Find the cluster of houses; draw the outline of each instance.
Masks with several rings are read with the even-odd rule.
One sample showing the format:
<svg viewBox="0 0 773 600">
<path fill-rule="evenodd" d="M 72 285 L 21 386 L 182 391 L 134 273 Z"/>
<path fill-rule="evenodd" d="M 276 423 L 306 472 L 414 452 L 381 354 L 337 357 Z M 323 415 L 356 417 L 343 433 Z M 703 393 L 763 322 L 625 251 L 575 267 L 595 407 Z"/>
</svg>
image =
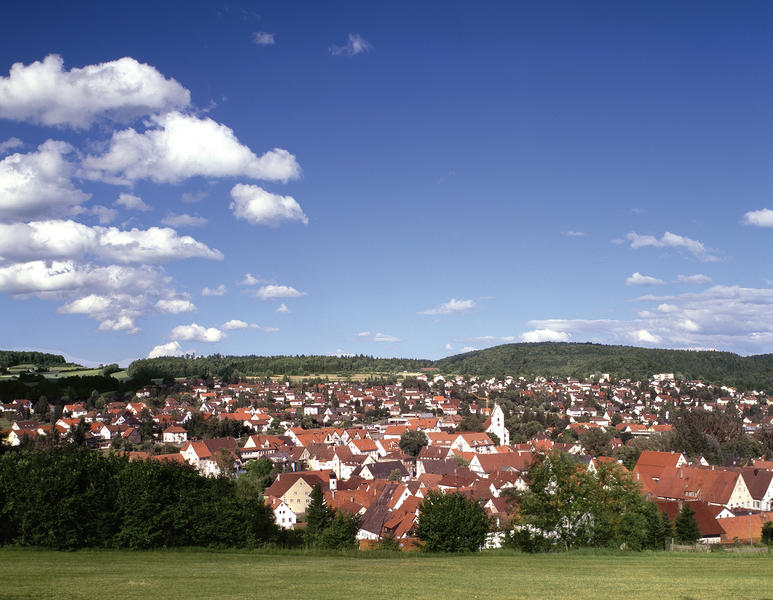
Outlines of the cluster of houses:
<svg viewBox="0 0 773 600">
<path fill-rule="evenodd" d="M 149 422 L 156 431 L 156 443 L 176 446 L 175 453 L 129 452 L 131 458 L 187 462 L 206 476 L 241 476 L 248 462 L 261 457 L 272 462 L 280 473 L 263 495 L 280 527 L 295 528 L 302 521 L 315 486 L 321 486 L 329 507 L 361 515 L 360 541 L 373 543 L 388 535 L 407 544 L 412 538 L 420 503 L 429 491 L 457 491 L 481 501 L 496 528 L 510 522 L 514 510 L 508 490 L 523 491 L 528 487 L 525 474 L 537 454 L 558 449 L 572 454 L 592 472 L 602 463 L 616 460 L 608 457 L 593 458 L 580 442 L 558 443 L 541 431 L 525 443 L 511 444 L 504 411 L 494 399 L 515 392 L 523 399 L 541 398 L 565 419 L 567 430 L 616 427 L 612 446 L 622 444 L 622 438 L 658 435 L 671 429 L 667 414 L 674 406 L 731 407 L 748 417 L 743 420 L 748 433 L 770 422 L 770 417 L 747 407 L 766 408 L 767 398 L 761 393 L 738 394 L 733 388 L 712 388 L 699 381 L 677 384 L 671 374 L 658 374 L 646 382 L 608 382 L 608 375 L 591 382 L 537 380 L 418 376 L 422 384 L 414 387 L 398 384 L 367 386 L 346 381 L 294 386 L 288 382 L 256 381 L 227 384 L 186 380 L 183 393 L 159 397 L 159 388 L 140 389 L 130 402 L 112 402 L 91 411 L 82 402 L 65 405 L 62 417 L 50 424 L 32 420 L 14 420 L 5 442 L 17 446 L 25 437 L 72 436 L 79 426 L 86 443 L 101 449 L 125 440 L 122 449 L 140 443 Z M 682 454 L 644 451 L 630 474 L 641 483 L 642 492 L 673 518 L 685 501 L 693 507 L 704 543 L 759 541 L 762 524 L 773 516 L 773 463 L 758 460 L 746 467 L 710 467 L 704 459 L 690 465 Z M 187 424 L 197 415 L 205 421 L 237 421 L 250 435 L 239 438 L 190 439 Z M 414 458 L 399 447 L 402 435 L 410 430 L 423 432 L 427 443 Z M 483 432 L 459 431 L 467 410 L 481 416 Z M 6 415 L 34 412 L 31 401 L 19 400 L 2 406 Z M 469 400 L 460 400 L 459 389 Z"/>
</svg>

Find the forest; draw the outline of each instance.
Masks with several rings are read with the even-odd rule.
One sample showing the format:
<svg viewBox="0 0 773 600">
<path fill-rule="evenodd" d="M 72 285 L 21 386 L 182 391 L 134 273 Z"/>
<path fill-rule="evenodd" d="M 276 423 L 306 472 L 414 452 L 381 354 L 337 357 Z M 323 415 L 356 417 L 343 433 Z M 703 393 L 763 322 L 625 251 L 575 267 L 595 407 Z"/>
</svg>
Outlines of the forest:
<svg viewBox="0 0 773 600">
<path fill-rule="evenodd" d="M 392 373 L 425 371 L 451 374 L 502 377 L 509 375 L 531 379 L 538 376 L 566 379 L 572 377 L 584 379 L 593 374 L 607 373 L 615 380 L 625 379 L 644 380 L 656 373 L 674 373 L 678 380 L 699 379 L 721 385 L 731 385 L 743 391 L 754 389 L 773 393 L 773 354 L 744 357 L 728 352 L 655 349 L 582 343 L 544 343 L 508 344 L 452 356 L 437 361 L 395 358 L 378 358 L 362 355 L 345 357 L 325 356 L 224 356 L 219 354 L 208 356 L 166 357 L 133 361 L 128 370 L 129 376 L 144 378 L 187 377 L 211 377 L 238 378 L 246 376 L 268 376 L 332 374 L 344 376 L 357 373 Z"/>
</svg>

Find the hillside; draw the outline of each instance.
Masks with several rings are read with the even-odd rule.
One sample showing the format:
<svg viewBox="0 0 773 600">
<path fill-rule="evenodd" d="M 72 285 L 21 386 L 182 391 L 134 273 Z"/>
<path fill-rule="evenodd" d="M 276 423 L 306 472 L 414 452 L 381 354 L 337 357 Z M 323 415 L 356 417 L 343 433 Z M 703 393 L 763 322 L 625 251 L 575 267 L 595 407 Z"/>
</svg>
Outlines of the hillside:
<svg viewBox="0 0 773 600">
<path fill-rule="evenodd" d="M 34 351 L 14 351 L 0 350 L 0 368 L 7 368 L 19 365 L 27 364 L 45 366 L 63 365 L 67 363 L 64 356 Z"/>
<path fill-rule="evenodd" d="M 608 373 L 616 378 L 643 379 L 655 373 L 670 372 L 682 379 L 699 379 L 736 386 L 742 389 L 760 389 L 773 390 L 773 354 L 744 357 L 728 352 L 652 349 L 627 346 L 614 346 L 585 343 L 558 343 L 546 342 L 509 344 L 447 357 L 432 364 L 442 372 L 488 376 L 500 376 L 511 375 L 529 378 L 540 375 L 548 377 L 586 377 L 591 374 Z"/>
</svg>

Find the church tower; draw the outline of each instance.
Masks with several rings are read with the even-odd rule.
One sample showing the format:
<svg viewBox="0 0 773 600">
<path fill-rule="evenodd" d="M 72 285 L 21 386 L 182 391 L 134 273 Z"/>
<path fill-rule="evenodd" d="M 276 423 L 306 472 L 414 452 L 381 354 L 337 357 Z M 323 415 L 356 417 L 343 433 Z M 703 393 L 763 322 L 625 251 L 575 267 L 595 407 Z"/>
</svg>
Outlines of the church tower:
<svg viewBox="0 0 773 600">
<path fill-rule="evenodd" d="M 496 403 L 490 417 L 491 423 L 486 431 L 495 434 L 500 441 L 500 445 L 510 445 L 510 437 L 509 432 L 505 426 L 505 421 L 504 414 L 501 407 Z"/>
</svg>

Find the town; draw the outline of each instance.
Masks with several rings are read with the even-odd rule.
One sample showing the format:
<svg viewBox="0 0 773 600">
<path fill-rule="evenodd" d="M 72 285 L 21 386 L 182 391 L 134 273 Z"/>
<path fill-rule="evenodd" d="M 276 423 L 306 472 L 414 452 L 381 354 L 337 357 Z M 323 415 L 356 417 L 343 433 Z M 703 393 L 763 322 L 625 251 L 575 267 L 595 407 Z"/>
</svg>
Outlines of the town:
<svg viewBox="0 0 773 600">
<path fill-rule="evenodd" d="M 359 516 L 357 538 L 363 549 L 390 538 L 406 549 L 413 545 L 422 501 L 430 491 L 459 492 L 483 505 L 491 524 L 485 546 L 498 548 L 518 511 L 518 497 L 530 487 L 528 473 L 537 458 L 551 452 L 562 452 L 591 474 L 613 465 L 637 483 L 641 495 L 673 520 L 686 503 L 692 510 L 702 544 L 760 543 L 763 527 L 773 516 L 773 439 L 769 398 L 763 392 L 746 392 L 701 381 L 677 381 L 672 373 L 653 374 L 647 381 L 612 380 L 605 373 L 587 380 L 509 377 L 502 379 L 442 375 L 429 368 L 423 372 L 357 382 L 347 378 L 253 378 L 240 381 L 188 378 L 139 388 L 130 399 L 94 394 L 87 400 L 66 404 L 59 410 L 45 402 L 21 399 L 2 405 L 4 416 L 13 425 L 3 433 L 6 445 L 36 447 L 75 443 L 100 451 L 127 454 L 131 459 L 187 463 L 204 476 L 237 479 L 249 472 L 253 461 L 269 461 L 274 475 L 261 492 L 279 528 L 303 528 L 315 488 L 321 488 L 328 508 Z"/>
</svg>

